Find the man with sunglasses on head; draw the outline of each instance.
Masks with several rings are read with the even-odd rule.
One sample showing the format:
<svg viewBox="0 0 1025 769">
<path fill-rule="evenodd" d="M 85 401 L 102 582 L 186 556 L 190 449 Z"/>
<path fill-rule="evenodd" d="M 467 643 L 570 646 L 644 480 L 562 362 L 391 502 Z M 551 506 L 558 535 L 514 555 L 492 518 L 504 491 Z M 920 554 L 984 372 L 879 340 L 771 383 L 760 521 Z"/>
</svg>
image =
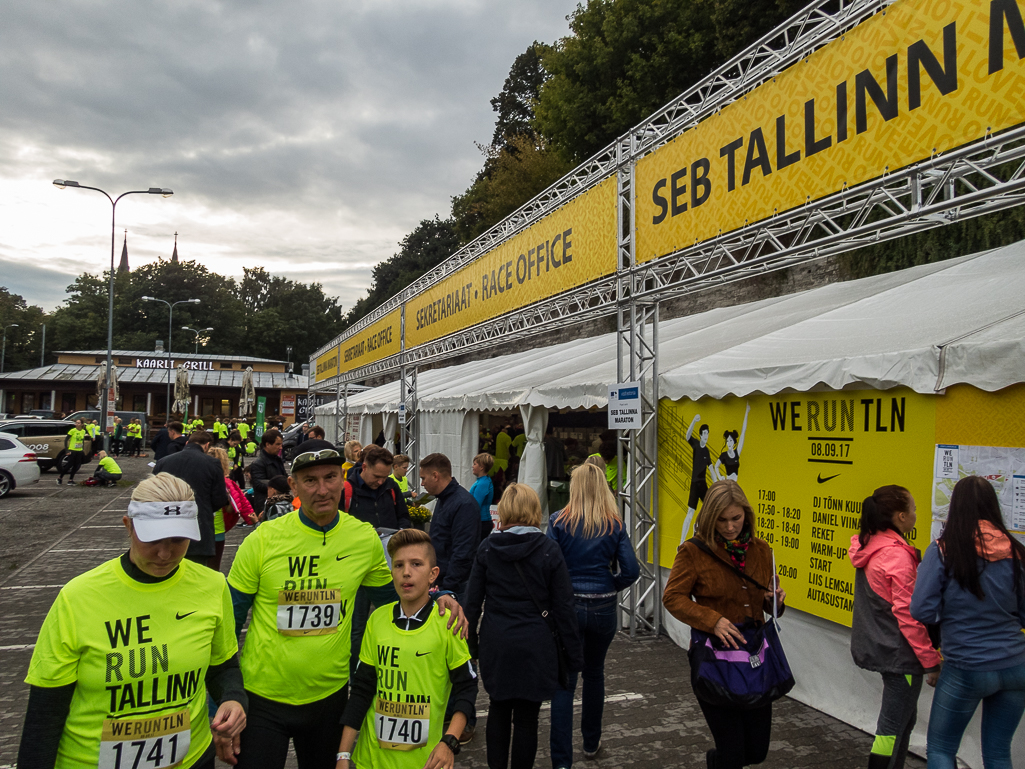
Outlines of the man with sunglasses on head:
<svg viewBox="0 0 1025 769">
<path fill-rule="evenodd" d="M 298 511 L 264 523 L 243 541 L 227 578 L 234 603 L 236 631 L 240 633 L 251 608 L 252 618 L 240 661 L 250 701 L 247 729 L 241 734 L 239 769 L 283 769 L 290 739 L 294 745 L 299 769 L 333 766 L 342 730 L 340 719 L 347 700 L 352 612 L 357 589 L 362 585 L 378 607 L 398 600 L 380 539 L 374 527 L 339 510 L 345 479 L 341 469 L 345 458 L 326 440 L 308 440 L 292 465 L 289 483 L 302 505 Z M 447 615 L 451 632 L 465 636 L 465 619 L 452 594 L 439 594 L 438 613 Z"/>
</svg>

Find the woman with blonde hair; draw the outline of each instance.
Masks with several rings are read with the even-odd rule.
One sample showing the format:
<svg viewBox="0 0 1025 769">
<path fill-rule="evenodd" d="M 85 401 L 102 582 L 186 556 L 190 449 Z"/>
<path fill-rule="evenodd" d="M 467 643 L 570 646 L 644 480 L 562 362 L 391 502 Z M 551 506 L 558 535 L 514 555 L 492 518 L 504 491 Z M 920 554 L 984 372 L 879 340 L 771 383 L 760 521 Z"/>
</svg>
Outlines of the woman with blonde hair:
<svg viewBox="0 0 1025 769">
<path fill-rule="evenodd" d="M 567 565 L 572 584 L 576 616 L 583 649 L 581 732 L 585 759 L 593 759 L 600 753 L 605 690 L 604 683 L 604 664 L 606 655 L 616 632 L 616 613 L 617 593 L 633 584 L 639 576 L 639 566 L 631 543 L 618 511 L 615 498 L 609 487 L 604 470 L 595 464 L 585 463 L 574 470 L 571 477 L 569 504 L 549 520 L 548 537 L 558 543 Z M 569 677 L 568 685 L 557 690 L 552 700 L 550 743 L 553 768 L 572 766 L 573 702 L 577 679 L 575 673 Z"/>
<path fill-rule="evenodd" d="M 39 633 L 26 680 L 31 687 L 17 765 L 24 767 L 86 767 L 125 765 L 161 755 L 164 767 L 214 769 L 215 755 L 234 765 L 248 705 L 238 659 L 231 598 L 225 577 L 184 558 L 190 542 L 200 540 L 197 506 L 189 484 L 165 472 L 143 480 L 135 489 L 123 522 L 131 542 L 127 552 L 69 581 L 55 598 Z M 152 657 L 145 688 L 133 679 L 136 662 L 141 666 Z M 220 704 L 212 720 L 207 711 L 207 692 Z"/>
<path fill-rule="evenodd" d="M 343 451 L 346 460 L 342 467 L 343 475 L 347 475 L 349 470 L 361 461 L 361 456 L 363 448 L 361 442 L 357 440 L 349 440 L 344 444 Z"/>
<path fill-rule="evenodd" d="M 512 483 L 506 488 L 497 507 L 502 529 L 486 538 L 478 547 L 469 581 L 465 611 L 470 631 L 469 646 L 471 655 L 479 660 L 482 679 L 491 699 L 486 734 L 488 766 L 493 769 L 509 768 L 511 742 L 511 769 L 527 769 L 533 766 L 537 748 L 538 716 L 542 702 L 551 699 L 560 683 L 560 644 L 563 648 L 565 673 L 582 669 L 582 656 L 573 604 L 572 586 L 560 548 L 540 530 L 542 512 L 539 497 L 529 486 Z M 486 602 L 486 608 L 478 635 L 477 626 Z"/>
<path fill-rule="evenodd" d="M 764 622 L 764 613 L 782 612 L 785 593 L 775 582 L 771 547 L 757 536 L 754 511 L 742 489 L 734 480 L 719 480 L 710 487 L 698 517 L 695 536 L 680 546 L 663 595 L 663 605 L 675 618 L 716 639 L 726 649 L 737 650 L 746 641 L 738 625 Z M 771 734 L 772 703 L 751 709 L 711 703 L 697 698 L 714 739 L 715 747 L 706 754 L 708 769 L 736 769 L 765 761 Z"/>
<path fill-rule="evenodd" d="M 225 545 L 226 532 L 235 526 L 240 517 L 249 525 L 255 525 L 257 520 L 252 507 L 244 493 L 230 476 L 233 464 L 226 450 L 220 447 L 214 446 L 209 449 L 207 453 L 219 461 L 225 478 L 225 484 L 229 499 L 229 504 L 222 508 L 214 511 L 214 527 L 215 555 L 208 560 L 207 565 L 214 570 L 219 570 Z"/>
</svg>

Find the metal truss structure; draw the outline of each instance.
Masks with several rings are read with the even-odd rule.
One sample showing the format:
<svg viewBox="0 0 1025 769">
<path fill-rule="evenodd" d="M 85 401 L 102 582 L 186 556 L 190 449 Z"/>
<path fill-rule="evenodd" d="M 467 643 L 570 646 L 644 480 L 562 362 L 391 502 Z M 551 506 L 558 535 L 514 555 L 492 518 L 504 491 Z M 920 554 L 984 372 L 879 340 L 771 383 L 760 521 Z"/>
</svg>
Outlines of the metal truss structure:
<svg viewBox="0 0 1025 769">
<path fill-rule="evenodd" d="M 410 457 L 410 466 L 408 471 L 413 479 L 418 479 L 419 445 L 419 416 L 417 408 L 417 367 L 404 365 L 400 369 L 400 399 L 399 426 L 401 433 L 402 452 Z"/>
<path fill-rule="evenodd" d="M 431 287 L 567 203 L 581 193 L 609 178 L 625 163 L 653 151 L 800 60 L 897 0 L 821 0 L 811 4 L 625 134 L 607 146 L 475 240 L 463 247 L 440 265 L 415 281 L 348 329 L 345 336 L 355 334 L 401 306 L 409 298 Z M 395 361 L 385 372 L 395 370 Z"/>
<path fill-rule="evenodd" d="M 657 445 L 658 367 L 658 301 L 637 299 L 635 265 L 634 166 L 632 162 L 621 167 L 617 175 L 617 256 L 619 268 L 617 319 L 617 378 L 619 382 L 638 382 L 641 406 L 641 428 L 622 432 L 618 438 L 617 467 L 618 494 L 625 524 L 630 534 L 640 568 L 640 577 L 620 599 L 619 609 L 628 619 L 630 638 L 635 638 L 639 631 L 658 634 L 661 623 L 661 582 L 657 515 Z"/>
<path fill-rule="evenodd" d="M 660 631 L 661 615 L 657 506 L 658 303 L 734 281 L 1025 203 L 1025 124 L 763 220 L 639 265 L 636 260 L 634 168 L 638 161 L 897 0 L 817 0 L 623 136 L 349 329 L 342 338 L 351 336 L 439 282 L 615 173 L 617 180 L 617 270 L 612 275 L 315 385 L 312 391 L 398 371 L 407 420 L 402 430 L 404 445 L 416 452 L 416 368 L 506 342 L 525 340 L 557 329 L 616 314 L 619 381 L 641 381 L 643 427 L 619 438 L 619 495 L 643 574 L 619 606 L 628 614 L 631 634 Z M 319 356 L 341 339 L 315 353 Z"/>
</svg>

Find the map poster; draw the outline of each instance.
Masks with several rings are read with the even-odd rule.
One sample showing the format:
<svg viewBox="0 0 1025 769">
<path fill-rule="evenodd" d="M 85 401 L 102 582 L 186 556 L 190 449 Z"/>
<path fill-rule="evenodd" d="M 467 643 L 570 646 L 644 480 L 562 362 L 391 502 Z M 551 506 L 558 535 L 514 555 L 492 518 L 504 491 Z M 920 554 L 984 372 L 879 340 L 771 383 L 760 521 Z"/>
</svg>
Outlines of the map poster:
<svg viewBox="0 0 1025 769">
<path fill-rule="evenodd" d="M 997 494 L 1005 524 L 1008 529 L 1018 534 L 1020 539 L 1025 539 L 1025 448 L 938 444 L 935 448 L 936 457 L 932 494 L 932 537 L 938 537 L 947 519 L 952 491 L 956 482 L 969 475 L 977 475 L 986 478 L 993 486 Z"/>
<path fill-rule="evenodd" d="M 851 537 L 859 532 L 861 502 L 878 487 L 893 483 L 907 487 L 920 505 L 921 523 L 908 537 L 923 552 L 930 540 L 928 514 L 935 453 L 935 398 L 901 388 L 891 390 L 800 393 L 661 402 L 659 410 L 659 484 L 660 562 L 670 567 L 681 540 L 690 537 L 708 486 L 722 477 L 737 480 L 755 510 L 757 534 L 774 548 L 778 573 L 790 607 L 850 626 L 855 572 L 846 555 Z"/>
</svg>

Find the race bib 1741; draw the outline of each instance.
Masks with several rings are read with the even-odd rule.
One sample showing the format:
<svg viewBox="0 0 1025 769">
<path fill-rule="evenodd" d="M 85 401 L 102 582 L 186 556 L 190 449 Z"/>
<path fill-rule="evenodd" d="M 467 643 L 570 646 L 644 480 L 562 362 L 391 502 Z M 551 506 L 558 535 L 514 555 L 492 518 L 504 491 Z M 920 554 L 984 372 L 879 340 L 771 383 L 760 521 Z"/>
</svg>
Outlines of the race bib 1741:
<svg viewBox="0 0 1025 769">
<path fill-rule="evenodd" d="M 190 719 L 188 708 L 173 713 L 139 718 L 104 719 L 102 729 L 98 769 L 166 769 L 181 764 L 189 750 L 191 734 Z"/>
<path fill-rule="evenodd" d="M 381 748 L 391 750 L 414 750 L 427 744 L 430 726 L 430 703 L 401 703 L 377 698 L 374 717 L 376 734 Z"/>
<path fill-rule="evenodd" d="M 299 636 L 332 634 L 337 632 L 341 616 L 341 604 L 340 589 L 317 589 L 313 590 L 279 590 L 277 613 L 277 626 L 279 633 L 284 635 Z"/>
</svg>

